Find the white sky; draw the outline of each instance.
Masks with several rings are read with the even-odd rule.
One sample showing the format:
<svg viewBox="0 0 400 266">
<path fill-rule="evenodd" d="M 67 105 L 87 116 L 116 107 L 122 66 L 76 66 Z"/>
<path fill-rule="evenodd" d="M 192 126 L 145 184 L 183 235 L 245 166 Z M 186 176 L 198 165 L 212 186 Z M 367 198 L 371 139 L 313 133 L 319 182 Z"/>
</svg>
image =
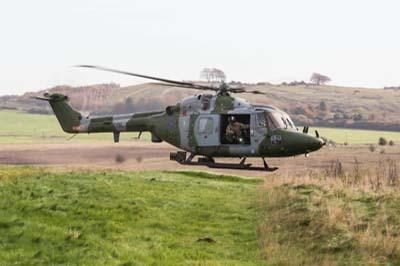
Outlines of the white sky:
<svg viewBox="0 0 400 266">
<path fill-rule="evenodd" d="M 400 84 L 400 1 L 316 0 L 259 0 L 236 1 L 230 0 L 203 0 L 199 1 L 171 0 L 166 1 L 106 0 L 87 1 L 83 0 L 54 1 L 48 0 L 23 1 L 19 0 L 7 1 L 1 0 L 0 8 L 0 94 L 15 94 L 47 88 L 58 84 L 81 85 L 114 81 L 123 85 L 145 82 L 140 79 L 86 69 L 75 69 L 70 66 L 81 64 L 95 64 L 140 73 L 181 80 L 198 79 L 201 69 L 205 67 L 216 67 L 224 70 L 229 80 L 278 82 L 296 80 L 308 80 L 313 72 L 320 72 L 331 77 L 334 84 L 352 86 L 379 87 Z"/>
</svg>

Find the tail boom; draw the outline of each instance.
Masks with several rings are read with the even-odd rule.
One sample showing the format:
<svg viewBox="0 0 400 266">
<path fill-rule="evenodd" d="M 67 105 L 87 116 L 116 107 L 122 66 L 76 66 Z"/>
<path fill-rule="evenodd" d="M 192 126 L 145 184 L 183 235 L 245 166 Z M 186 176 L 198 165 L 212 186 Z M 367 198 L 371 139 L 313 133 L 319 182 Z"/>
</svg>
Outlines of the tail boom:
<svg viewBox="0 0 400 266">
<path fill-rule="evenodd" d="M 162 114 L 163 111 L 120 115 L 96 117 L 92 118 L 82 116 L 82 114 L 72 108 L 68 103 L 68 97 L 61 94 L 46 94 L 42 97 L 35 97 L 35 99 L 48 101 L 54 112 L 64 132 L 77 134 L 80 133 L 99 133 L 110 132 L 114 133 L 123 132 L 130 132 L 149 131 L 148 118 L 152 116 Z"/>
</svg>

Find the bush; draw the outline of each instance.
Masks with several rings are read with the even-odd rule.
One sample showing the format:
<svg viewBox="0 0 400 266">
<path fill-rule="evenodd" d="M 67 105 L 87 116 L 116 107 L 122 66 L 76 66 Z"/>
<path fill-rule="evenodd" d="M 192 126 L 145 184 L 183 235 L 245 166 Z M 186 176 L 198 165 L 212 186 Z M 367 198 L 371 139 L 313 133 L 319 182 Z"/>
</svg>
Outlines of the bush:
<svg viewBox="0 0 400 266">
<path fill-rule="evenodd" d="M 392 140 L 390 140 L 389 143 L 390 146 L 394 146 L 394 141 Z"/>
<path fill-rule="evenodd" d="M 385 138 L 381 137 L 380 136 L 378 143 L 379 145 L 384 146 L 388 144 L 388 142 Z"/>
<path fill-rule="evenodd" d="M 126 161 L 124 160 L 126 160 L 124 156 L 120 154 L 117 154 L 115 160 L 117 163 L 122 163 Z"/>
<path fill-rule="evenodd" d="M 376 146 L 372 144 L 369 146 L 369 150 L 372 152 L 374 152 L 376 150 Z"/>
</svg>

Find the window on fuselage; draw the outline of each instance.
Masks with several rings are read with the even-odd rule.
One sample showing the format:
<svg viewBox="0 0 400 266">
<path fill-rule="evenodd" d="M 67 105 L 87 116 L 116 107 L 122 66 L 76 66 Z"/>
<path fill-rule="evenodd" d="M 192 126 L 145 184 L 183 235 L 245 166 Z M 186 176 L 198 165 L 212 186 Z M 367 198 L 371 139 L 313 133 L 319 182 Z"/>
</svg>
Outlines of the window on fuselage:
<svg viewBox="0 0 400 266">
<path fill-rule="evenodd" d="M 198 133 L 201 135 L 209 135 L 213 133 L 213 119 L 211 118 L 202 118 L 199 120 L 198 129 Z"/>
<path fill-rule="evenodd" d="M 297 131 L 298 130 L 294 123 L 288 115 L 286 113 L 286 119 L 291 129 L 292 129 Z"/>
<path fill-rule="evenodd" d="M 284 128 L 282 129 L 287 128 L 287 126 L 283 117 L 280 113 L 275 111 L 270 111 L 272 112 L 267 112 L 267 116 L 268 128 L 271 130 L 279 129 Z"/>
<path fill-rule="evenodd" d="M 271 112 L 266 112 L 268 127 L 270 130 L 281 129 L 297 130 L 296 126 L 295 125 L 291 119 L 286 113 L 275 111 L 269 111 Z"/>
<path fill-rule="evenodd" d="M 264 128 L 267 126 L 267 120 L 264 112 L 260 112 L 256 114 L 257 127 Z"/>
</svg>

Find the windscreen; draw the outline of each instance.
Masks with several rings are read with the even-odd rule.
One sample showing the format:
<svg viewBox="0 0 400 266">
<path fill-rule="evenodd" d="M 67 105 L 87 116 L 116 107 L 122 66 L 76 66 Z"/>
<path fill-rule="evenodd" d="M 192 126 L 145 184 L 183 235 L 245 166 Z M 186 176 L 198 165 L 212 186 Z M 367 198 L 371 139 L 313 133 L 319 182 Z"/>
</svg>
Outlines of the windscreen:
<svg viewBox="0 0 400 266">
<path fill-rule="evenodd" d="M 267 118 L 268 126 L 270 130 L 279 129 L 284 129 L 297 130 L 297 129 L 293 122 L 287 114 L 275 111 L 265 113 L 267 114 Z"/>
</svg>

